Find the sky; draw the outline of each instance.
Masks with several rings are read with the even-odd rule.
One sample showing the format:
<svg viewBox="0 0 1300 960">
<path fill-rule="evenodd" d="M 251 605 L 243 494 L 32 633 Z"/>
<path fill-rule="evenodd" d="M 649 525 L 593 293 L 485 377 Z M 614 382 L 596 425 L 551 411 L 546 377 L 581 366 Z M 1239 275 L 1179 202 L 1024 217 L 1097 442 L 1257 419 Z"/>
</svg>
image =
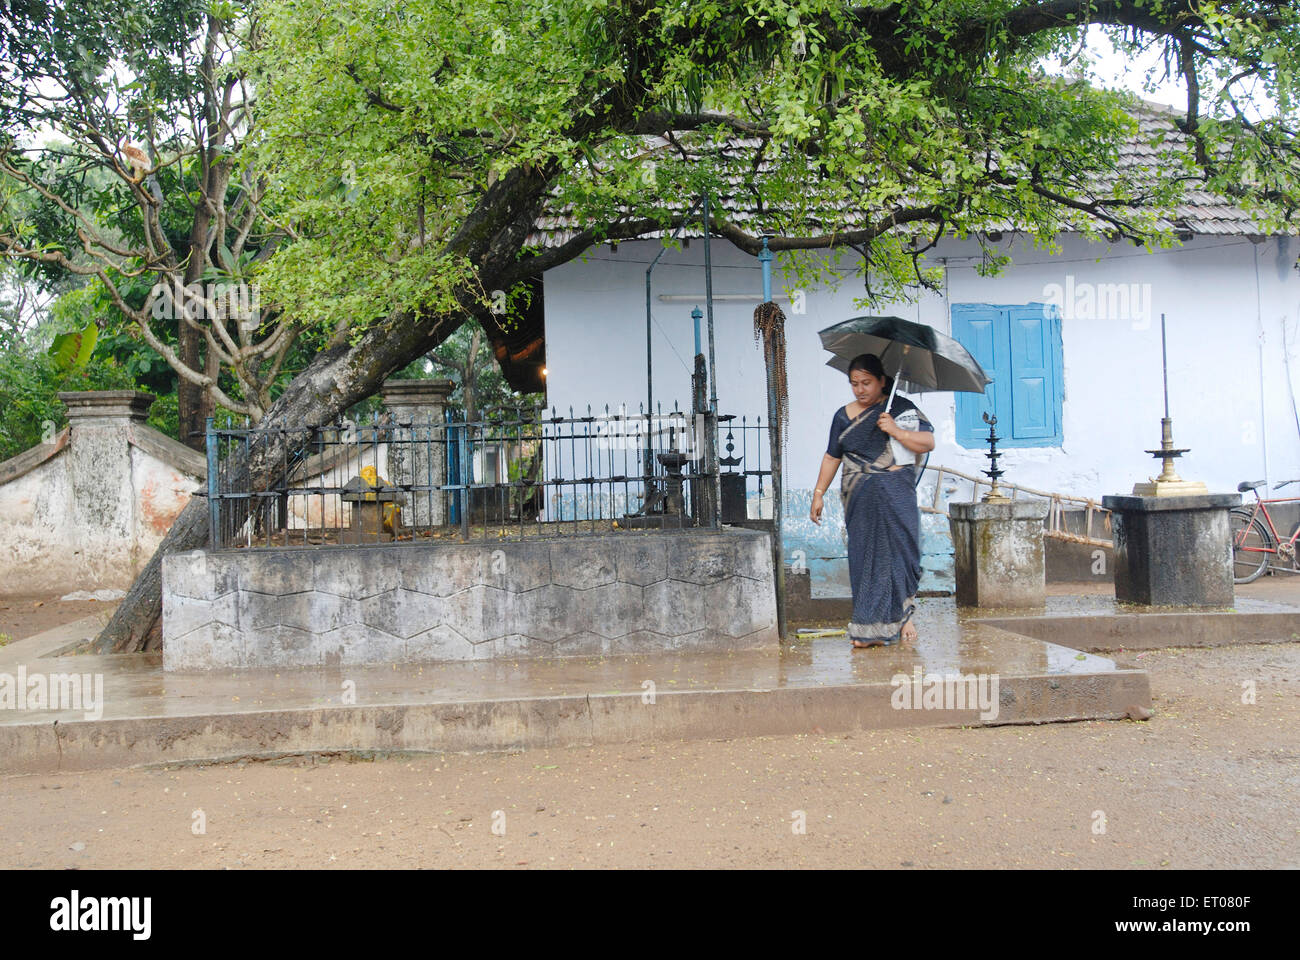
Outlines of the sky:
<svg viewBox="0 0 1300 960">
<path fill-rule="evenodd" d="M 1086 56 L 1090 63 L 1089 79 L 1097 86 L 1122 89 L 1138 95 L 1147 101 L 1166 105 L 1185 111 L 1187 104 L 1186 85 L 1179 74 L 1164 80 L 1163 45 L 1153 44 L 1141 55 L 1134 57 L 1115 51 L 1111 42 L 1099 27 L 1090 27 L 1086 43 Z M 1243 108 L 1252 121 L 1273 114 L 1276 108 L 1262 97 L 1250 97 L 1239 85 L 1233 90 Z M 1210 105 L 1205 100 L 1217 92 L 1217 86 L 1203 81 L 1201 111 L 1206 111 Z M 1145 83 L 1148 73 L 1157 80 L 1153 89 L 1147 89 Z M 1048 62 L 1045 67 L 1054 73 L 1061 72 L 1059 65 Z"/>
<path fill-rule="evenodd" d="M 1090 77 L 1097 86 L 1122 89 L 1137 94 L 1145 100 L 1186 110 L 1186 86 L 1178 75 L 1170 80 L 1161 80 L 1153 91 L 1143 86 L 1148 73 L 1156 77 L 1163 76 L 1162 50 L 1159 45 L 1152 45 L 1144 54 L 1134 58 L 1114 50 L 1111 42 L 1099 27 L 1090 27 L 1086 42 L 1085 55 L 1090 64 Z M 1048 62 L 1047 67 L 1052 73 L 1060 72 L 1059 62 Z"/>
</svg>

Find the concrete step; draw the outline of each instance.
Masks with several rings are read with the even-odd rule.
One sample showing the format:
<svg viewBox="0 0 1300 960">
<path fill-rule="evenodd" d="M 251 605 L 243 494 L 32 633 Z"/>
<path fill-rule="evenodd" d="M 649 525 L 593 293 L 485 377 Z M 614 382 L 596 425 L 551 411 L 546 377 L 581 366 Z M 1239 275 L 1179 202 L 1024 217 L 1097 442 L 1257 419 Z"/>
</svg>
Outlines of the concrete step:
<svg viewBox="0 0 1300 960">
<path fill-rule="evenodd" d="M 873 729 L 970 726 L 1138 717 L 1151 708 L 1148 675 L 1142 670 L 1117 670 L 1100 674 L 1038 675 L 999 679 L 995 716 L 983 719 L 979 708 L 958 708 L 954 690 L 944 708 L 897 707 L 902 686 L 880 683 L 742 690 L 709 690 L 660 693 L 648 704 L 641 692 L 552 697 L 277 710 L 0 725 L 0 774 L 27 774 L 165 764 L 277 758 L 294 755 L 518 750 L 616 743 L 722 739 L 799 734 L 840 734 Z"/>
<path fill-rule="evenodd" d="M 920 601 L 916 644 L 854 651 L 845 637 L 804 640 L 749 650 L 595 658 L 565 658 L 163 674 L 160 655 L 52 656 L 67 643 L 69 633 L 25 643 L 18 656 L 0 654 L 0 681 L 73 673 L 103 685 L 97 703 L 43 703 L 43 709 L 0 709 L 0 774 L 287 756 L 303 753 L 520 750 L 532 747 L 807 734 L 835 735 L 859 730 L 1111 719 L 1144 715 L 1151 703 L 1148 675 L 1103 657 L 958 617 L 950 598 Z M 935 681 L 944 675 L 964 678 L 961 683 Z"/>
</svg>

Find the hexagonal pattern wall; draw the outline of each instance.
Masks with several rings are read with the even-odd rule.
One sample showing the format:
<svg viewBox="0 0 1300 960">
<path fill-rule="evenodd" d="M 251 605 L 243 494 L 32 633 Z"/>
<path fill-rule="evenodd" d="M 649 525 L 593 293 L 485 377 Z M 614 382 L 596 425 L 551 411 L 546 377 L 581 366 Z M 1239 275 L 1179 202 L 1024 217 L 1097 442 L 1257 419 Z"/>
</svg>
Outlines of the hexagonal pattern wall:
<svg viewBox="0 0 1300 960">
<path fill-rule="evenodd" d="M 532 541 L 479 544 L 409 544 L 177 553 L 163 559 L 163 648 L 165 669 L 180 671 L 238 668 L 650 653 L 693 649 L 716 651 L 778 643 L 769 535 L 758 530 L 728 529 L 718 531 L 641 532 Z"/>
</svg>

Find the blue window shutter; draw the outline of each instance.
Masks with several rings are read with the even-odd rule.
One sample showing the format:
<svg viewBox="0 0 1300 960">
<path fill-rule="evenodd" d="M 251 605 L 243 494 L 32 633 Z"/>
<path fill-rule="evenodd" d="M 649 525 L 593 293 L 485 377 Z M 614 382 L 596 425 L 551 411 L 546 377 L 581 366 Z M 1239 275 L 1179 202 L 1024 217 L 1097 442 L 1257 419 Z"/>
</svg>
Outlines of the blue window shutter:
<svg viewBox="0 0 1300 960">
<path fill-rule="evenodd" d="M 956 393 L 956 438 L 959 444 L 966 447 L 978 447 L 987 433 L 987 425 L 983 423 L 982 415 L 985 411 L 998 416 L 1000 424 L 1007 411 L 1004 404 L 1000 409 L 998 391 L 1005 386 L 1006 377 L 1002 371 L 1007 368 L 1005 321 L 1002 311 L 995 307 L 982 304 L 952 304 L 951 311 L 953 337 L 967 349 L 993 381 L 984 394 Z"/>
<path fill-rule="evenodd" d="M 962 447 L 977 448 L 985 446 L 988 429 L 981 416 L 986 410 L 998 417 L 997 431 L 1005 447 L 1035 447 L 1059 445 L 1062 441 L 1063 369 L 1059 315 L 1053 306 L 1035 303 L 1020 305 L 952 304 L 952 336 L 965 346 L 993 380 L 984 394 L 957 393 L 956 398 L 956 439 Z"/>
<path fill-rule="evenodd" d="M 1053 366 L 1053 349 L 1051 339 L 1051 325 L 1040 306 L 1012 307 L 1009 312 L 1009 331 L 1012 389 L 1012 419 L 1008 436 L 1017 440 L 1052 438 L 1056 435 L 1055 410 L 1056 387 Z"/>
</svg>

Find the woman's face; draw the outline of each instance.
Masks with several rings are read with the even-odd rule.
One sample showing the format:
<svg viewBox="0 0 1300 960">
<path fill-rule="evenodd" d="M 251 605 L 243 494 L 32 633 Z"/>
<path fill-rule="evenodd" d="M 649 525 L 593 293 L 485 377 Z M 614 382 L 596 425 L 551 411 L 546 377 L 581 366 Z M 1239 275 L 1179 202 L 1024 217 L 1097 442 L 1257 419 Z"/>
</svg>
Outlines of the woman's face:
<svg viewBox="0 0 1300 960">
<path fill-rule="evenodd" d="M 871 406 L 883 397 L 883 390 L 884 380 L 862 370 L 854 370 L 850 376 L 850 384 L 855 397 L 858 401 L 866 406 Z"/>
</svg>

